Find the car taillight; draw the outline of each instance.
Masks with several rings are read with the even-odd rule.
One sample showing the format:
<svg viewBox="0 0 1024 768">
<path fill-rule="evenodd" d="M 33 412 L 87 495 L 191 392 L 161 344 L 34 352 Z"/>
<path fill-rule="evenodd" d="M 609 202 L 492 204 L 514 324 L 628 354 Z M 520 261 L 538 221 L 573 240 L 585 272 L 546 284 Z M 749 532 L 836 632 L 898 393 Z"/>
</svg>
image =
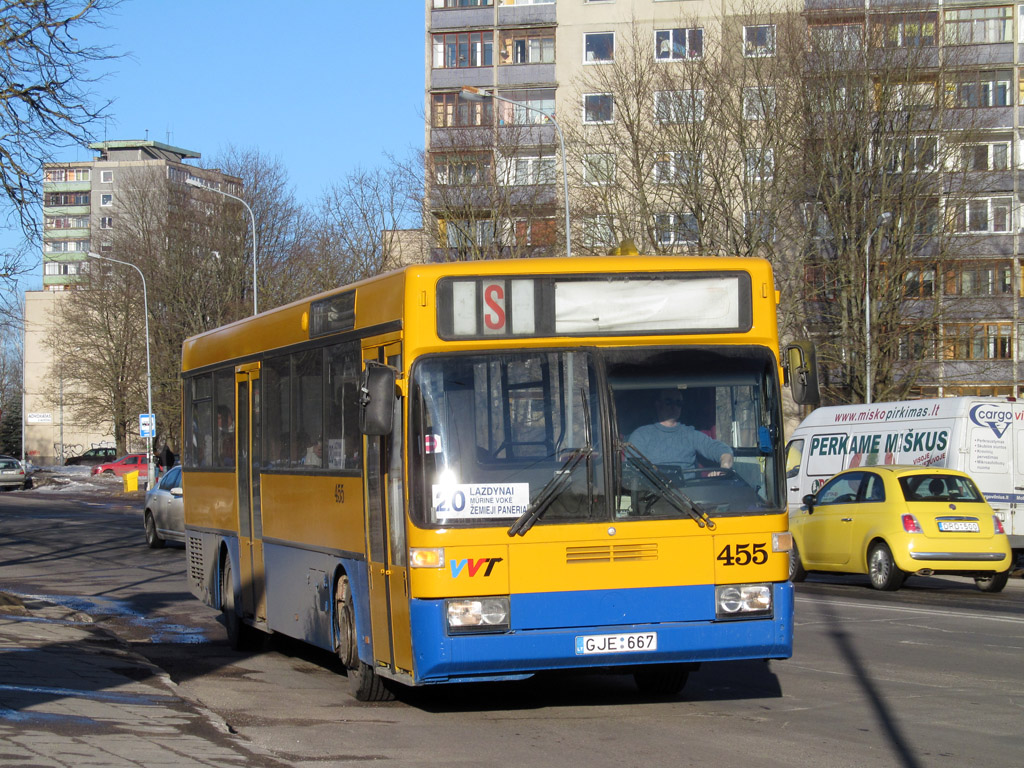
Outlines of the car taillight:
<svg viewBox="0 0 1024 768">
<path fill-rule="evenodd" d="M 1005 530 L 1002 522 L 998 515 L 993 514 L 993 519 L 994 527 L 996 534 L 1005 534 Z"/>
<path fill-rule="evenodd" d="M 913 514 L 906 513 L 902 517 L 902 522 L 904 530 L 909 533 L 923 533 L 923 530 Z"/>
</svg>

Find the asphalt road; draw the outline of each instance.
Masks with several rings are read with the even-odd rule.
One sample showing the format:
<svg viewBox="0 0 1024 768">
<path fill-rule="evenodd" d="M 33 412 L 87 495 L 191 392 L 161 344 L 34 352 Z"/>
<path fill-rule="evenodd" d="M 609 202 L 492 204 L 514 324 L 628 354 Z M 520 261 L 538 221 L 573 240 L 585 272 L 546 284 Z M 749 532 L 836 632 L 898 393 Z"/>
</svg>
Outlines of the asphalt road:
<svg viewBox="0 0 1024 768">
<path fill-rule="evenodd" d="M 140 496 L 126 497 L 110 485 L 0 494 L 0 590 L 47 599 L 88 613 L 169 674 L 183 695 L 211 711 L 257 751 L 292 765 L 339 766 L 375 760 L 403 766 L 453 765 L 720 766 L 850 767 L 857 766 L 1009 766 L 1022 764 L 1020 724 L 1024 719 L 1024 581 L 1015 578 L 1001 595 L 982 594 L 967 579 L 912 577 L 899 593 L 878 593 L 861 577 L 815 578 L 797 587 L 794 657 L 788 661 L 710 664 L 694 674 L 680 698 L 662 702 L 639 697 L 630 678 L 610 675 L 542 676 L 521 683 L 468 685 L 408 690 L 390 704 L 364 704 L 348 695 L 345 675 L 331 655 L 288 641 L 268 642 L 264 650 L 247 654 L 230 651 L 216 613 L 193 598 L 185 587 L 183 547 L 150 550 L 144 545 Z"/>
</svg>

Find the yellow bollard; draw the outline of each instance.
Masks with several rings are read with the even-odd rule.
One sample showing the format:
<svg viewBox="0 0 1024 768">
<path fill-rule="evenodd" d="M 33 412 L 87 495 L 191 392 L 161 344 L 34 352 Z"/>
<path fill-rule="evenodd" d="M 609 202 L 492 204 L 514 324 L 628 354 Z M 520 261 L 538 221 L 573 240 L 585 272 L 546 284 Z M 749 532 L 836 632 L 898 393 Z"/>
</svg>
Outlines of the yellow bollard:
<svg viewBox="0 0 1024 768">
<path fill-rule="evenodd" d="M 138 489 L 138 471 L 131 471 L 123 474 L 124 490 L 125 493 L 137 491 Z"/>
</svg>

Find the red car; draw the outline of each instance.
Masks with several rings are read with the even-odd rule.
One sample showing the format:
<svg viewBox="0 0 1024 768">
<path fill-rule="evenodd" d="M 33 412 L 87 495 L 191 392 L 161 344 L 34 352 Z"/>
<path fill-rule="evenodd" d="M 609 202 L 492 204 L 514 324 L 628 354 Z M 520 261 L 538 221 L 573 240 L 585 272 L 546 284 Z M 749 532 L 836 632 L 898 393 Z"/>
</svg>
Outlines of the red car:
<svg viewBox="0 0 1024 768">
<path fill-rule="evenodd" d="M 92 474 L 110 474 L 121 476 L 129 472 L 138 471 L 142 477 L 145 477 L 148 471 L 147 464 L 147 456 L 143 453 L 137 454 L 129 454 L 115 461 L 99 464 L 92 468 Z"/>
</svg>

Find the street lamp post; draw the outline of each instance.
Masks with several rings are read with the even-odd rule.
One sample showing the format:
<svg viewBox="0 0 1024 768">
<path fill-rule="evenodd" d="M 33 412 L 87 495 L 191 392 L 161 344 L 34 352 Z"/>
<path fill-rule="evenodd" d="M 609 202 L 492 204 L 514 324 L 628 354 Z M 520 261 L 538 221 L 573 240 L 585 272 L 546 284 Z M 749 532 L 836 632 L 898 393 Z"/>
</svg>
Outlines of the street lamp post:
<svg viewBox="0 0 1024 768">
<path fill-rule="evenodd" d="M 142 279 L 144 302 L 144 311 L 146 350 L 147 382 L 147 414 L 153 416 L 150 354 L 149 328 L 148 317 L 148 293 L 144 275 L 140 268 L 132 263 L 100 255 L 92 252 L 88 252 L 89 257 L 129 266 L 136 270 Z M 153 461 L 153 433 L 155 429 L 155 417 L 148 436 L 147 465 L 147 489 L 152 489 L 155 481 L 155 469 Z"/>
<path fill-rule="evenodd" d="M 866 377 L 865 404 L 872 404 L 872 381 L 871 338 L 870 287 L 871 283 L 870 274 L 870 249 L 871 243 L 878 230 L 890 221 L 892 217 L 891 212 L 884 212 L 878 216 L 876 225 L 870 232 L 865 245 L 865 266 L 866 270 L 865 281 L 865 373 Z"/>
<path fill-rule="evenodd" d="M 561 128 L 553 115 L 529 104 L 508 99 L 498 95 L 494 92 L 471 86 L 463 86 L 461 92 L 462 96 L 470 100 L 482 100 L 486 98 L 491 98 L 538 113 L 549 119 L 554 126 L 559 139 L 562 163 L 565 218 L 565 238 L 566 256 L 571 258 L 571 236 L 570 225 L 569 192 L 565 144 Z"/>
<path fill-rule="evenodd" d="M 252 254 L 253 270 L 252 286 L 253 292 L 253 315 L 258 314 L 257 301 L 257 249 L 255 215 L 247 202 L 239 197 L 226 192 L 216 187 L 205 184 L 200 179 L 193 177 L 188 177 L 185 182 L 190 186 L 212 191 L 241 203 L 247 209 L 251 222 L 251 230 L 253 242 Z"/>
</svg>

